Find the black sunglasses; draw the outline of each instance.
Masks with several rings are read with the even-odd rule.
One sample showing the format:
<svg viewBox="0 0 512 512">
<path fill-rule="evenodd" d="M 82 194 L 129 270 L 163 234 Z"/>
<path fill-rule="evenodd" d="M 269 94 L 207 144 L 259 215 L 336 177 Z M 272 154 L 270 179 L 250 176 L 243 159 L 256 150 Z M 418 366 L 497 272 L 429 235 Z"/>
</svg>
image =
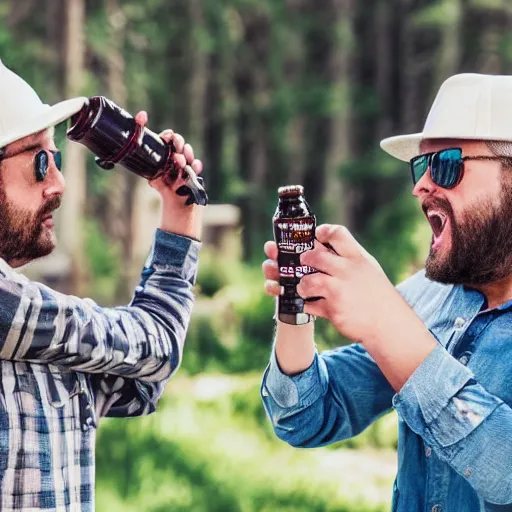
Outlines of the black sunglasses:
<svg viewBox="0 0 512 512">
<path fill-rule="evenodd" d="M 417 156 L 410 160 L 410 165 L 413 183 L 415 186 L 430 167 L 430 177 L 435 184 L 443 188 L 450 189 L 456 187 L 462 179 L 464 171 L 464 161 L 469 160 L 473 160 L 490 161 L 495 160 L 506 161 L 508 164 L 512 159 L 501 156 L 470 156 L 462 157 L 462 148 L 450 148 Z"/>
<path fill-rule="evenodd" d="M 53 157 L 55 165 L 60 172 L 62 169 L 62 155 L 60 151 L 55 151 L 42 149 L 36 153 L 34 160 L 34 169 L 36 181 L 40 182 L 44 180 L 47 174 L 49 166 L 49 157 L 48 153 L 51 153 Z M 4 158 L 4 150 L 0 148 L 0 160 L 5 159 L 11 158 L 20 154 L 24 152 L 24 151 L 10 155 Z"/>
</svg>

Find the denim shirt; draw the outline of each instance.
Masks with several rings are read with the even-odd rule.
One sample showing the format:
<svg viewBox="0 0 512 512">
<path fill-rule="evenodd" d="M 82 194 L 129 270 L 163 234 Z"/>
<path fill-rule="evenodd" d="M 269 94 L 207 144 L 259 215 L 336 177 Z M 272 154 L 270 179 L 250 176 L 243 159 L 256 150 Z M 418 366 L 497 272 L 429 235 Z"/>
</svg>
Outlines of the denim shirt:
<svg viewBox="0 0 512 512">
<path fill-rule="evenodd" d="M 512 300 L 492 310 L 485 310 L 485 298 L 481 293 L 461 286 L 442 285 L 428 280 L 422 270 L 397 287 L 400 293 L 423 321 L 439 344 L 417 368 L 399 392 L 395 393 L 374 361 L 360 344 L 355 344 L 315 355 L 313 364 L 301 374 L 289 377 L 280 372 L 274 352 L 264 375 L 261 391 L 265 407 L 277 436 L 294 446 L 315 448 L 357 435 L 384 413 L 395 407 L 399 420 L 398 449 L 398 473 L 393 490 L 393 512 L 453 512 L 512 511 Z"/>
</svg>

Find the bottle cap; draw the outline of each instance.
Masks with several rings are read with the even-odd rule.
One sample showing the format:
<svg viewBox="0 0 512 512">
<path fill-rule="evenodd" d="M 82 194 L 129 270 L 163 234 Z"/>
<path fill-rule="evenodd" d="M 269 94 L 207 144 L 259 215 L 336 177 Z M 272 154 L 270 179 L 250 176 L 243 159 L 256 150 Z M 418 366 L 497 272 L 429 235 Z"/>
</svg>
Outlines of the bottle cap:
<svg viewBox="0 0 512 512">
<path fill-rule="evenodd" d="M 304 194 L 304 187 L 301 185 L 289 185 L 287 186 L 283 186 L 278 188 L 278 196 L 281 197 L 297 197 Z"/>
</svg>

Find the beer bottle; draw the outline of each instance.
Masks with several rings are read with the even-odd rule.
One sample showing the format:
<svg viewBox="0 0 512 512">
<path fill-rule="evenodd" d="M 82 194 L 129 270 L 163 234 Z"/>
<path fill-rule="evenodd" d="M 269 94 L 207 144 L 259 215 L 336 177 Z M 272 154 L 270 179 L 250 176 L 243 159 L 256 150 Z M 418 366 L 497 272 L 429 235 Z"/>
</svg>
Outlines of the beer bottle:
<svg viewBox="0 0 512 512">
<path fill-rule="evenodd" d="M 279 187 L 278 192 L 278 204 L 273 219 L 274 236 L 278 250 L 279 281 L 283 292 L 278 299 L 278 319 L 286 324 L 301 325 L 314 320 L 314 316 L 304 313 L 304 301 L 298 294 L 296 288 L 302 276 L 315 270 L 300 263 L 300 256 L 303 252 L 313 249 L 315 235 L 316 219 L 309 206 L 304 196 L 304 188 L 298 185 Z"/>
<path fill-rule="evenodd" d="M 102 96 L 95 96 L 87 100 L 81 110 L 71 117 L 66 135 L 71 140 L 85 146 L 96 155 L 96 164 L 106 170 L 111 170 L 117 162 L 126 169 L 140 176 L 149 180 L 166 175 L 173 181 L 178 177 L 178 173 L 174 166 L 172 157 L 175 150 L 174 145 L 166 143 L 161 137 L 147 128 L 139 126 L 130 114 L 107 98 Z M 206 205 L 208 201 L 202 177 L 196 175 L 188 165 L 182 176 L 187 182 L 176 191 L 177 195 L 188 196 L 186 204 L 195 204 Z"/>
</svg>

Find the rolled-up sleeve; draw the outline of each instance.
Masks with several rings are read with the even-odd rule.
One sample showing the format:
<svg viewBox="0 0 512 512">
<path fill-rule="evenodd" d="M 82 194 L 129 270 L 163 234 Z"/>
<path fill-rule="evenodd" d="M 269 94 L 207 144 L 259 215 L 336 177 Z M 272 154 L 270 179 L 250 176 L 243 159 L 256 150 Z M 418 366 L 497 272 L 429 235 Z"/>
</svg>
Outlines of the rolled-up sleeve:
<svg viewBox="0 0 512 512">
<path fill-rule="evenodd" d="M 466 479 L 485 500 L 491 503 L 502 504 L 512 503 L 512 475 L 510 471 L 510 464 L 512 460 L 512 409 L 499 398 L 488 392 L 475 378 L 471 370 L 452 357 L 440 344 L 429 355 L 416 369 L 399 392 L 393 398 L 393 403 L 398 413 L 411 429 L 428 443 L 440 458 L 448 463 L 462 476 Z"/>
<path fill-rule="evenodd" d="M 262 400 L 277 436 L 293 446 L 308 447 L 322 446 L 333 442 L 351 437 L 361 432 L 383 413 L 390 409 L 393 390 L 373 360 L 361 345 L 355 344 L 320 354 L 316 353 L 311 366 L 300 374 L 289 376 L 283 374 L 279 367 L 274 349 L 271 355 L 270 362 L 264 374 L 261 389 Z"/>
</svg>

